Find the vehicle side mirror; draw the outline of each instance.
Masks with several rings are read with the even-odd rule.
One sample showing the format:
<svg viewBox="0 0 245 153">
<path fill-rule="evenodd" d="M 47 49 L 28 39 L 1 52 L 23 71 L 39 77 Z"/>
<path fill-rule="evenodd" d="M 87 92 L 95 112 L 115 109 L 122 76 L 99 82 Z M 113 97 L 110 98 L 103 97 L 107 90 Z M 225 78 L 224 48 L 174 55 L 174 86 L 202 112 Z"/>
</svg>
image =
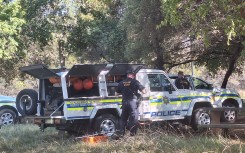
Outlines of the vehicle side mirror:
<svg viewBox="0 0 245 153">
<path fill-rule="evenodd" d="M 213 85 L 214 84 L 208 84 L 208 89 L 212 90 L 214 88 Z"/>
</svg>

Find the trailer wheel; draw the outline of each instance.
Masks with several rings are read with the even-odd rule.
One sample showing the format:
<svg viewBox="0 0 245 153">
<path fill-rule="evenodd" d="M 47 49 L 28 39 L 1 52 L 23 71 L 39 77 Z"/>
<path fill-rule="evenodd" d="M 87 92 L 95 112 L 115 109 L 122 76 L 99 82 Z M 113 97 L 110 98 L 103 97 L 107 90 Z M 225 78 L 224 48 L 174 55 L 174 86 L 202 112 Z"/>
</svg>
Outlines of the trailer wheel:
<svg viewBox="0 0 245 153">
<path fill-rule="evenodd" d="M 193 130 L 198 131 L 202 130 L 198 128 L 198 125 L 206 125 L 211 124 L 211 117 L 209 113 L 209 112 L 202 108 L 198 108 L 193 111 L 191 125 Z M 207 129 L 202 129 L 205 130 Z"/>
<path fill-rule="evenodd" d="M 103 114 L 95 118 L 94 126 L 94 130 L 98 133 L 106 134 L 106 135 L 110 136 L 117 130 L 119 125 L 118 120 L 114 115 L 110 114 Z"/>
<path fill-rule="evenodd" d="M 224 112 L 224 113 L 221 117 L 221 121 L 223 122 L 234 123 L 236 121 L 237 117 L 237 111 L 233 110 L 227 110 L 225 111 Z M 233 104 L 231 103 L 227 103 L 222 106 L 224 107 L 228 107 L 233 108 L 237 107 Z"/>
<path fill-rule="evenodd" d="M 17 109 L 21 115 L 35 115 L 37 112 L 37 108 L 38 94 L 35 90 L 29 89 L 25 89 L 21 91 L 20 91 L 17 96 L 16 101 L 16 105 Z M 24 113 L 23 104 L 24 103 L 26 103 L 26 114 Z"/>
</svg>

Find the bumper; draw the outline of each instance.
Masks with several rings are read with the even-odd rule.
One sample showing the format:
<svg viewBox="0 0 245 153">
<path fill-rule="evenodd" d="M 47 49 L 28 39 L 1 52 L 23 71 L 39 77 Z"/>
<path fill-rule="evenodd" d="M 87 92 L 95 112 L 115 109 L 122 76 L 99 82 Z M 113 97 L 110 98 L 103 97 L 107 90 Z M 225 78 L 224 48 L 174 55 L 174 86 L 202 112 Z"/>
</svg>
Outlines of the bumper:
<svg viewBox="0 0 245 153">
<path fill-rule="evenodd" d="M 65 117 L 63 116 L 47 117 L 39 116 L 41 117 L 34 116 L 36 117 L 29 117 L 25 118 L 28 120 L 32 120 L 34 124 L 41 125 L 45 125 L 45 127 L 50 127 L 58 125 L 65 124 L 66 122 Z"/>
</svg>

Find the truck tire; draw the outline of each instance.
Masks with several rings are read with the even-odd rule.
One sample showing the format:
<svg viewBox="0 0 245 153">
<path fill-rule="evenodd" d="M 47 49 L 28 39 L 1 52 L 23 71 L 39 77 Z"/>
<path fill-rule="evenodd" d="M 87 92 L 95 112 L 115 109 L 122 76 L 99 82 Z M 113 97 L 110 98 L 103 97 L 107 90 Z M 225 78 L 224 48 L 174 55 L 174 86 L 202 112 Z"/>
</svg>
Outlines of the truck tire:
<svg viewBox="0 0 245 153">
<path fill-rule="evenodd" d="M 193 130 L 198 131 L 202 131 L 207 129 L 203 128 L 205 129 L 200 129 L 199 130 L 198 125 L 202 125 L 211 124 L 211 117 L 208 111 L 207 111 L 203 108 L 198 108 L 194 110 L 192 116 L 191 126 Z"/>
<path fill-rule="evenodd" d="M 234 123 L 236 121 L 237 117 L 237 111 L 233 110 L 228 110 L 224 111 L 223 115 L 221 115 L 221 122 Z M 231 103 L 227 103 L 222 106 L 224 107 L 229 107 L 233 108 L 237 107 L 233 104 Z"/>
<path fill-rule="evenodd" d="M 17 116 L 18 116 L 15 111 L 12 110 L 7 108 L 4 108 L 0 110 L 0 116 L 1 124 L 4 125 L 12 125 L 16 123 L 17 121 Z"/>
<path fill-rule="evenodd" d="M 16 101 L 16 105 L 17 109 L 21 115 L 34 115 L 37 113 L 37 108 L 38 94 L 35 90 L 31 89 L 25 89 L 21 91 L 20 91 L 17 96 Z M 24 112 L 23 105 L 24 101 L 26 104 L 26 114 Z"/>
<path fill-rule="evenodd" d="M 94 129 L 97 133 L 101 134 L 105 134 L 109 136 L 110 136 L 118 129 L 119 125 L 118 120 L 114 115 L 110 114 L 103 114 L 95 118 L 94 125 Z"/>
</svg>

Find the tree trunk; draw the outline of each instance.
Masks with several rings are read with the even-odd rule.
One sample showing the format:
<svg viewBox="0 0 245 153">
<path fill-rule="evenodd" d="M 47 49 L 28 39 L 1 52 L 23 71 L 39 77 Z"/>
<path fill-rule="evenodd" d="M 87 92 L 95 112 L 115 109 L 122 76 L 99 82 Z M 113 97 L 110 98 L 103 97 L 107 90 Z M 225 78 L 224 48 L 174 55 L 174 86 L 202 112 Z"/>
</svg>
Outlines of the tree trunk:
<svg viewBox="0 0 245 153">
<path fill-rule="evenodd" d="M 164 70 L 163 66 L 164 62 L 164 55 L 163 51 L 164 52 L 160 45 L 160 42 L 158 38 L 157 31 L 157 30 L 153 28 L 152 33 L 152 45 L 153 43 L 154 52 L 156 56 L 156 60 L 154 62 L 153 60 L 155 68 L 162 70 Z"/>
<path fill-rule="evenodd" d="M 64 46 L 63 48 L 64 44 L 60 39 L 58 42 L 59 51 L 59 55 L 60 67 L 63 68 L 65 67 L 65 61 L 64 50 Z"/>
<path fill-rule="evenodd" d="M 164 70 L 164 48 L 160 46 L 161 41 L 159 37 L 161 37 L 158 35 L 162 35 L 156 27 L 158 25 L 161 23 L 163 17 L 161 12 L 160 9 L 156 9 L 150 14 L 154 15 L 151 17 L 152 21 L 151 29 L 152 31 L 152 44 L 154 48 L 154 52 L 156 56 L 156 60 L 154 62 L 155 68 L 162 70 Z M 159 8 L 161 6 L 161 2 L 158 0 L 154 2 L 155 4 L 155 8 Z"/>
<path fill-rule="evenodd" d="M 227 85 L 229 78 L 232 74 L 234 72 L 235 66 L 237 62 L 237 61 L 241 55 L 242 49 L 243 51 L 243 46 L 241 42 L 237 44 L 237 46 L 234 51 L 233 54 L 230 59 L 227 71 L 226 72 L 225 76 L 222 83 L 221 88 L 224 88 L 225 89 Z"/>
<path fill-rule="evenodd" d="M 155 63 L 155 66 L 157 69 L 164 70 L 163 64 L 164 64 L 163 54 L 161 50 L 155 52 L 157 56 Z"/>
</svg>

